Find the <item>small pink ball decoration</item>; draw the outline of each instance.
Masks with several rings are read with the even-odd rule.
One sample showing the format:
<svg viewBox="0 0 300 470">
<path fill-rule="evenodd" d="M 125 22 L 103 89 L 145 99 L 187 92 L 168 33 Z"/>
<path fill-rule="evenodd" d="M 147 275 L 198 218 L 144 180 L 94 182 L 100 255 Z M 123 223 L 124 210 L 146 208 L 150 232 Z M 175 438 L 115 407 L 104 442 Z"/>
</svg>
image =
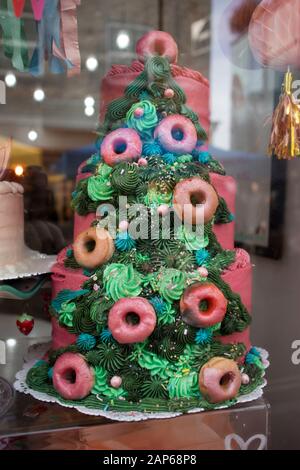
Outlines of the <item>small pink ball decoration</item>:
<svg viewBox="0 0 300 470">
<path fill-rule="evenodd" d="M 129 225 L 128 221 L 124 220 L 120 222 L 119 225 L 119 230 L 122 232 L 126 232 L 128 229 Z"/>
<path fill-rule="evenodd" d="M 169 210 L 169 206 L 165 204 L 161 205 L 157 208 L 157 210 L 158 214 L 162 216 L 166 216 L 168 214 Z"/>
<path fill-rule="evenodd" d="M 300 68 L 300 10 L 298 0 L 263 0 L 257 7 L 254 12 L 249 27 L 249 38 L 250 46 L 255 57 L 262 65 L 271 67 L 278 70 L 286 70 L 288 66 L 295 68 Z"/>
<path fill-rule="evenodd" d="M 139 166 L 147 166 L 148 164 L 147 159 L 143 158 L 140 158 L 137 163 L 138 163 Z"/>
<path fill-rule="evenodd" d="M 171 99 L 173 98 L 175 94 L 173 89 L 169 88 L 165 90 L 164 95 L 165 98 Z"/>
<path fill-rule="evenodd" d="M 113 376 L 110 381 L 110 385 L 114 388 L 120 388 L 120 387 L 122 384 L 122 378 L 119 376 Z"/>
<path fill-rule="evenodd" d="M 241 377 L 242 384 L 245 385 L 249 384 L 250 380 L 249 376 L 245 373 L 243 373 Z"/>
<path fill-rule="evenodd" d="M 134 112 L 134 116 L 137 118 L 141 118 L 144 114 L 144 112 L 143 108 L 139 107 L 137 108 L 136 108 Z"/>
<path fill-rule="evenodd" d="M 207 278 L 208 276 L 208 270 L 204 267 L 199 267 L 197 270 L 200 276 L 204 278 Z"/>
</svg>

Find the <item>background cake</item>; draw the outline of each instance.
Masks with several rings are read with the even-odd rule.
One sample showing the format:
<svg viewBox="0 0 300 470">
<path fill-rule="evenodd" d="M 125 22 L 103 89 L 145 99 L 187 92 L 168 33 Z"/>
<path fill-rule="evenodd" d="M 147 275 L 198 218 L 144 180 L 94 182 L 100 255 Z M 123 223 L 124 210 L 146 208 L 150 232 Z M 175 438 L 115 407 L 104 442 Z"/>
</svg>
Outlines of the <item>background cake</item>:
<svg viewBox="0 0 300 470">
<path fill-rule="evenodd" d="M 0 266 L 10 264 L 12 265 L 23 259 L 25 247 L 24 242 L 24 218 L 23 187 L 19 184 L 14 182 L 0 181 Z"/>
<path fill-rule="evenodd" d="M 60 253 L 53 271 L 52 323 L 53 327 L 52 347 L 45 360 L 38 362 L 27 374 L 27 387 L 34 392 L 51 395 L 60 403 L 100 412 L 146 413 L 177 412 L 231 405 L 263 385 L 264 365 L 259 349 L 251 347 L 249 332 L 251 305 L 252 269 L 249 255 L 243 250 L 234 250 L 234 218 L 236 187 L 234 179 L 225 175 L 223 167 L 209 155 L 204 144 L 209 123 L 209 83 L 198 73 L 177 65 L 177 45 L 167 33 L 155 31 L 144 36 L 137 44 L 138 60 L 129 67 L 115 65 L 103 80 L 101 92 L 101 118 L 103 122 L 99 130 L 99 151 L 79 168 L 73 202 L 75 213 L 74 244 Z M 136 221 L 135 204 L 142 204 L 147 209 L 141 224 L 152 228 L 157 215 L 159 220 L 158 236 L 151 239 L 142 236 L 134 237 L 129 226 Z M 201 236 L 191 230 L 196 227 L 198 210 L 204 215 L 204 232 Z M 127 197 L 128 220 L 124 219 L 117 201 L 120 196 Z M 166 239 L 163 232 L 163 221 L 172 213 L 171 236 Z M 114 212 L 117 217 L 117 229 L 114 235 L 108 230 Z M 187 200 L 189 208 L 188 213 L 182 212 Z M 177 219 L 181 220 L 181 226 L 174 225 Z"/>
</svg>

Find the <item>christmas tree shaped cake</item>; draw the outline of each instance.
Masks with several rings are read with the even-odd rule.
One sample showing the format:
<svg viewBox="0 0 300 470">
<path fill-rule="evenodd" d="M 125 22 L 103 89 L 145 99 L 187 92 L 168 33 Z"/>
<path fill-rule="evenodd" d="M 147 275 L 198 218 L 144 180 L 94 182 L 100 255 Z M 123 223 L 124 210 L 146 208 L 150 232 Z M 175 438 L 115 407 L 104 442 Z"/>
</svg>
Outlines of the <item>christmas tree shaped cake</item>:
<svg viewBox="0 0 300 470">
<path fill-rule="evenodd" d="M 98 412 L 139 413 L 174 413 L 232 405 L 263 385 L 265 364 L 259 349 L 251 347 L 249 338 L 251 283 L 251 266 L 248 254 L 242 250 L 233 250 L 233 224 L 232 203 L 235 187 L 225 174 L 223 168 L 205 149 L 206 133 L 198 119 L 198 114 L 188 106 L 186 94 L 192 95 L 188 83 L 184 92 L 177 77 L 198 81 L 198 76 L 176 65 L 177 45 L 167 33 L 151 32 L 140 40 L 137 48 L 139 60 L 129 68 L 116 69 L 106 78 L 112 85 L 108 93 L 113 93 L 114 84 L 126 81 L 124 93 L 108 104 L 104 120 L 99 130 L 99 151 L 80 167 L 73 203 L 75 214 L 75 242 L 59 255 L 53 274 L 53 298 L 51 306 L 53 329 L 53 344 L 45 359 L 36 363 L 27 374 L 27 385 L 31 391 L 53 397 L 60 403 Z"/>
</svg>

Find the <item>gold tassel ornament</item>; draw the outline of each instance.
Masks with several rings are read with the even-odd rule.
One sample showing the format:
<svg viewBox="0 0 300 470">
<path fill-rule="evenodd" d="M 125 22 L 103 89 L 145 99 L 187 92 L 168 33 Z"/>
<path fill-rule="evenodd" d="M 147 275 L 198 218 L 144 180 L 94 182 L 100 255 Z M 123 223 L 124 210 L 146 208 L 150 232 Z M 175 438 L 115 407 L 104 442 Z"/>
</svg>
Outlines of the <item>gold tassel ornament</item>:
<svg viewBox="0 0 300 470">
<path fill-rule="evenodd" d="M 300 107 L 292 93 L 293 76 L 289 69 L 285 76 L 284 82 L 282 86 L 282 91 L 278 105 L 274 112 L 272 122 L 272 128 L 269 147 L 269 154 L 271 155 L 275 154 L 279 159 L 291 159 L 300 155 Z"/>
</svg>

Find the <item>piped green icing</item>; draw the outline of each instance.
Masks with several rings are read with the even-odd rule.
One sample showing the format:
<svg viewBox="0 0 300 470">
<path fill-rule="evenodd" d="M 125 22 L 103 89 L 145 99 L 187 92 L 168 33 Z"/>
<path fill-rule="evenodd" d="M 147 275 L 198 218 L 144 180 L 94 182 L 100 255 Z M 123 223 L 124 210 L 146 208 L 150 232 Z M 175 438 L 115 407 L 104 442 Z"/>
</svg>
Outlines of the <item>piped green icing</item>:
<svg viewBox="0 0 300 470">
<path fill-rule="evenodd" d="M 73 302 L 66 302 L 62 304 L 60 313 L 59 314 L 59 322 L 67 326 L 72 327 L 73 325 L 73 319 L 74 313 L 76 309 L 76 304 Z"/>
<path fill-rule="evenodd" d="M 179 300 L 184 290 L 186 285 L 187 277 L 185 273 L 181 271 L 175 269 L 169 268 L 171 269 L 166 269 L 161 272 L 158 277 L 158 290 L 161 295 L 167 302 L 172 303 L 176 300 Z"/>
<path fill-rule="evenodd" d="M 87 188 L 89 197 L 93 201 L 105 201 L 109 200 L 113 196 L 113 192 L 114 192 L 110 181 L 105 179 L 104 180 L 102 176 L 95 176 L 88 179 L 88 186 Z"/>
<path fill-rule="evenodd" d="M 105 268 L 103 275 L 103 280 L 105 288 L 107 295 L 111 297 L 115 302 L 123 297 L 134 297 L 139 296 L 142 290 L 141 281 L 141 275 L 136 271 L 134 269 L 132 264 L 127 265 L 114 263 Z"/>
<path fill-rule="evenodd" d="M 133 105 L 127 113 L 126 118 L 126 122 L 129 127 L 134 129 L 138 131 L 139 133 L 147 135 L 151 134 L 151 130 L 155 127 L 158 122 L 157 112 L 155 106 L 151 102 L 147 100 L 143 100 Z M 143 115 L 139 117 L 135 117 L 135 111 L 140 108 L 143 112 Z"/>
<path fill-rule="evenodd" d="M 114 388 L 109 386 L 108 384 L 107 373 L 104 368 L 96 366 L 94 369 L 94 376 L 95 380 L 94 385 L 92 389 L 92 394 L 98 394 L 103 395 L 109 398 L 117 398 L 126 395 L 126 393 L 121 387 L 119 388 Z"/>
<path fill-rule="evenodd" d="M 184 225 L 183 225 L 179 227 L 177 234 L 177 238 L 182 241 L 185 245 L 187 250 L 191 251 L 198 250 L 204 248 L 209 244 L 209 240 L 207 235 L 203 234 L 199 234 L 194 231 L 192 227 L 188 227 Z"/>
<path fill-rule="evenodd" d="M 111 177 L 111 183 L 114 189 L 122 194 L 133 194 L 136 192 L 137 186 L 139 183 L 139 173 L 136 165 L 124 162 L 116 166 L 113 171 Z"/>
</svg>

